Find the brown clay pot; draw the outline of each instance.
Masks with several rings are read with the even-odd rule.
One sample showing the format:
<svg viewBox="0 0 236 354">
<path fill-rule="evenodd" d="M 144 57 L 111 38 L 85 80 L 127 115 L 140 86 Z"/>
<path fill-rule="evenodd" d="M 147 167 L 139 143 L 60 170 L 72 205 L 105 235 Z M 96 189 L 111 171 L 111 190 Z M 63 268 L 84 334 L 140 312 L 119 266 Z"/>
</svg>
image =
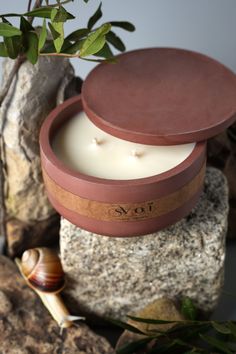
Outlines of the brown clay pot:
<svg viewBox="0 0 236 354">
<path fill-rule="evenodd" d="M 205 171 L 206 149 L 206 142 L 197 143 L 191 155 L 184 161 L 174 168 L 164 173 L 155 176 L 133 180 L 110 180 L 88 176 L 71 170 L 64 165 L 56 156 L 51 147 L 52 140 L 61 125 L 83 109 L 80 95 L 68 100 L 54 110 L 45 121 L 42 127 L 40 135 L 40 144 L 43 175 L 48 196 L 52 204 L 59 213 L 74 224 L 92 232 L 103 235 L 125 237 L 150 234 L 176 222 L 189 213 L 196 203 L 202 190 Z"/>
</svg>

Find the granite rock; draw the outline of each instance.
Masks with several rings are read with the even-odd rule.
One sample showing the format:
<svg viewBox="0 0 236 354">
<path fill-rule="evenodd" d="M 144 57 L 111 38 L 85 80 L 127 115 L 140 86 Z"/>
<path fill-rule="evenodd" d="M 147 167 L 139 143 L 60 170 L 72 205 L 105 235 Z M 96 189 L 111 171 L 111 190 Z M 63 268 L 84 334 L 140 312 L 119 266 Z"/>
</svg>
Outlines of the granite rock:
<svg viewBox="0 0 236 354">
<path fill-rule="evenodd" d="M 41 172 L 39 150 L 39 131 L 42 123 L 48 114 L 57 104 L 58 92 L 60 92 L 59 102 L 62 101 L 62 92 L 67 84 L 74 76 L 74 71 L 68 59 L 52 57 L 43 57 L 38 60 L 36 66 L 27 61 L 23 63 L 13 81 L 0 109 L 0 117 L 4 148 L 1 151 L 1 158 L 4 164 L 5 184 L 5 203 L 8 215 L 26 223 L 38 222 L 47 219 L 55 212 L 48 200 L 46 195 Z M 11 69 L 15 62 L 6 58 L 3 68 L 3 81 L 6 80 Z"/>
<path fill-rule="evenodd" d="M 176 299 L 186 296 L 190 297 L 198 308 L 205 312 L 213 311 L 217 303 L 223 283 L 225 251 L 225 239 L 227 228 L 228 200 L 228 189 L 226 179 L 218 169 L 208 168 L 206 174 L 204 190 L 196 206 L 189 215 L 174 225 L 156 233 L 144 237 L 120 238 L 111 238 L 91 233 L 75 226 L 65 219 L 61 219 L 60 244 L 62 265 L 69 279 L 67 291 L 67 295 L 83 310 L 99 316 L 110 316 L 117 318 L 124 319 L 127 313 L 136 312 L 157 299 L 163 297 Z"/>
<path fill-rule="evenodd" d="M 82 323 L 77 327 L 72 327 L 65 329 L 61 333 L 60 329 L 44 307 L 35 293 L 26 285 L 25 281 L 19 274 L 13 262 L 3 256 L 0 256 L 0 335 L 1 341 L 0 350 L 0 354 L 59 354 L 112 354 L 114 351 L 105 338 L 97 335 L 90 330 L 88 326 Z"/>
</svg>

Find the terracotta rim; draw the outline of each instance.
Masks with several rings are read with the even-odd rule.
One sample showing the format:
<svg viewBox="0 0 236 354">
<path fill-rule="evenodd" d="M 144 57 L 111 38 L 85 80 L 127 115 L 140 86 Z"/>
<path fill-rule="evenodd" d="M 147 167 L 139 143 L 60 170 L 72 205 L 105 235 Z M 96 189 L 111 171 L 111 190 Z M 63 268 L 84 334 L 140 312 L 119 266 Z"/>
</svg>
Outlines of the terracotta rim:
<svg viewBox="0 0 236 354">
<path fill-rule="evenodd" d="M 82 197 L 94 200 L 105 201 L 112 201 L 129 202 L 142 201 L 162 196 L 171 192 L 182 186 L 192 179 L 198 172 L 205 160 L 206 142 L 197 143 L 192 153 L 182 163 L 166 172 L 154 176 L 132 180 L 114 180 L 92 177 L 70 169 L 63 164 L 57 157 L 53 151 L 51 145 L 51 141 L 56 131 L 66 120 L 71 118 L 77 113 L 83 110 L 80 94 L 66 101 L 54 109 L 46 119 L 43 124 L 40 133 L 40 146 L 42 167 L 53 180 L 67 190 Z"/>
<path fill-rule="evenodd" d="M 218 61 L 200 53 L 180 48 L 156 47 L 135 50 L 123 53 L 117 56 L 118 61 L 116 65 L 111 65 L 104 63 L 97 65 L 88 75 L 82 86 L 82 97 L 84 109 L 91 121 L 101 129 L 119 138 L 143 144 L 162 145 L 169 145 L 206 140 L 220 133 L 236 120 L 236 76 L 232 71 Z M 148 118 L 148 124 L 144 123 Z"/>
</svg>

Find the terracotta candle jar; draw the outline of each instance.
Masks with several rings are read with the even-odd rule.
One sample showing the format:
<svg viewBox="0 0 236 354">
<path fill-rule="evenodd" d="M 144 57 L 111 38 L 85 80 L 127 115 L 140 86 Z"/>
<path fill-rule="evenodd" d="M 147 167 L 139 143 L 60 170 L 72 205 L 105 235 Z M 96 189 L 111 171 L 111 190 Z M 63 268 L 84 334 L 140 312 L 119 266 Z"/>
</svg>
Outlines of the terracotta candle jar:
<svg viewBox="0 0 236 354">
<path fill-rule="evenodd" d="M 43 124 L 40 135 L 40 141 L 43 176 L 50 201 L 58 212 L 70 221 L 80 227 L 98 234 L 125 237 L 146 234 L 157 231 L 179 220 L 190 212 L 197 201 L 201 192 L 204 180 L 206 153 L 206 139 L 220 132 L 234 121 L 234 114 L 236 110 L 236 78 L 232 72 L 217 62 L 203 55 L 184 50 L 164 48 L 153 48 L 130 52 L 120 55 L 116 64 L 99 64 L 89 75 L 83 84 L 82 95 L 68 100 L 54 110 Z"/>
</svg>

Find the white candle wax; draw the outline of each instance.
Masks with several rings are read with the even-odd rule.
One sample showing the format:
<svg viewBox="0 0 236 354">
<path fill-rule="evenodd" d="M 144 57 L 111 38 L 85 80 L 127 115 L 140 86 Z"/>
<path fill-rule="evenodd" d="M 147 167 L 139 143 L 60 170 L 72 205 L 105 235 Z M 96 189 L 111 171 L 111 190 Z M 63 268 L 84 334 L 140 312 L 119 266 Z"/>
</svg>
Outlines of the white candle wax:
<svg viewBox="0 0 236 354">
<path fill-rule="evenodd" d="M 53 150 L 57 157 L 68 167 L 87 175 L 108 179 L 121 180 L 134 179 L 147 177 L 159 174 L 168 171 L 182 162 L 189 156 L 194 149 L 195 143 L 167 146 L 161 146 L 145 145 L 131 142 L 120 139 L 108 134 L 97 127 L 90 121 L 84 112 L 81 112 L 64 124 L 57 133 L 52 143 Z"/>
</svg>

